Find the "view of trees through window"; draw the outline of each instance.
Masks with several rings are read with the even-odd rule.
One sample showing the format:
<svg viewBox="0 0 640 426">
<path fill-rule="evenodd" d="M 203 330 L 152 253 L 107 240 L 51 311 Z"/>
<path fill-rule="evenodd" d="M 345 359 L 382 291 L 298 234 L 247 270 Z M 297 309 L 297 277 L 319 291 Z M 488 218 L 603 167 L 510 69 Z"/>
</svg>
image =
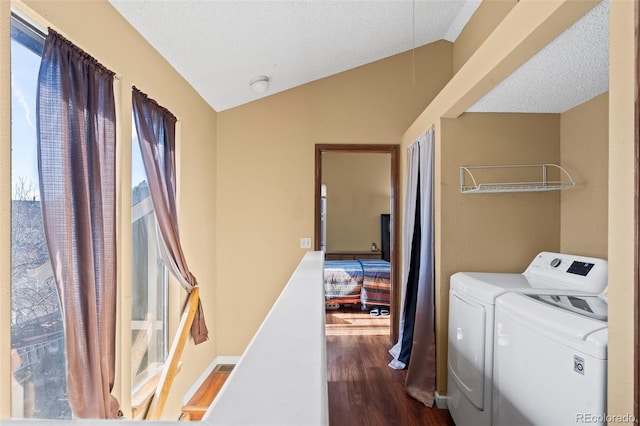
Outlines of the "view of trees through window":
<svg viewBox="0 0 640 426">
<path fill-rule="evenodd" d="M 35 105 L 37 77 L 44 38 L 23 23 L 12 19 L 11 35 L 12 109 L 12 280 L 11 284 L 12 308 L 11 326 L 12 418 L 42 418 L 57 419 L 72 418 L 66 391 L 66 368 L 63 325 L 58 295 L 48 255 L 44 233 L 38 186 L 36 151 Z"/>
</svg>

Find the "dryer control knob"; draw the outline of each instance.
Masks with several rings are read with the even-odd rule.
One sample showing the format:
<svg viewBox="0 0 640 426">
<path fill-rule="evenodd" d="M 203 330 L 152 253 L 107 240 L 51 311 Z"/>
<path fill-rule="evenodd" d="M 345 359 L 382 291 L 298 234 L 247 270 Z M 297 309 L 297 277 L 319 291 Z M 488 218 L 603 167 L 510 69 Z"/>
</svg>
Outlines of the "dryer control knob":
<svg viewBox="0 0 640 426">
<path fill-rule="evenodd" d="M 554 258 L 550 263 L 551 266 L 555 268 L 559 266 L 561 264 L 562 260 L 559 258 Z"/>
</svg>

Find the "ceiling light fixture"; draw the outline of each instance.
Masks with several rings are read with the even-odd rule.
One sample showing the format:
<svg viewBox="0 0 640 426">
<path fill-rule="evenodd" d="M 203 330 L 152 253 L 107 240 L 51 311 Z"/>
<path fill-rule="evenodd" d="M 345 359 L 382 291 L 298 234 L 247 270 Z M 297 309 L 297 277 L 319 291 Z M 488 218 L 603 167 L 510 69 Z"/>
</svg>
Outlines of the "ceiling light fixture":
<svg viewBox="0 0 640 426">
<path fill-rule="evenodd" d="M 269 86 L 269 78 L 266 76 L 258 76 L 251 79 L 249 84 L 252 91 L 259 94 L 263 93 L 268 90 Z"/>
</svg>

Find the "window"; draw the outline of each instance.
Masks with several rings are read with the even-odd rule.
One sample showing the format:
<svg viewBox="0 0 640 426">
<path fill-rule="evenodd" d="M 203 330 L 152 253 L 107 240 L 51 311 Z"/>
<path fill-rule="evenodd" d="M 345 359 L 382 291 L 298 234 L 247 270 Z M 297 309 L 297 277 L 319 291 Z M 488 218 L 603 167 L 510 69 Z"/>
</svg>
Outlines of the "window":
<svg viewBox="0 0 640 426">
<path fill-rule="evenodd" d="M 73 415 L 67 398 L 66 363 L 63 321 L 59 298 L 47 250 L 40 203 L 36 132 L 37 128 L 36 105 L 37 81 L 45 35 L 20 17 L 11 15 L 12 158 L 12 247 L 11 310 L 11 418 L 71 419 Z M 158 378 L 168 353 L 168 272 L 160 258 L 155 215 L 140 152 L 135 126 L 132 132 L 132 160 L 131 205 L 132 253 L 131 286 L 120 290 L 131 295 L 131 314 L 130 335 L 125 334 L 120 338 L 131 339 L 131 353 L 122 355 L 131 359 L 131 395 L 139 398 L 153 382 L 145 386 L 150 378 Z M 122 365 L 125 370 L 128 363 L 123 361 Z M 123 394 L 118 399 L 126 399 Z"/>
<path fill-rule="evenodd" d="M 36 149 L 36 128 L 35 105 L 37 80 L 44 40 L 44 35 L 19 18 L 12 15 L 11 24 L 12 124 L 12 240 L 11 324 L 12 418 L 36 418 L 63 419 L 71 417 L 66 388 L 66 367 L 63 325 L 58 295 L 49 260 L 44 233 L 39 197 Z"/>
<path fill-rule="evenodd" d="M 167 356 L 168 326 L 167 328 L 168 272 L 160 258 L 156 228 L 156 221 L 135 127 L 133 125 L 132 144 L 132 308 L 132 346 L 131 357 L 132 389 L 133 393 L 161 368 Z"/>
</svg>

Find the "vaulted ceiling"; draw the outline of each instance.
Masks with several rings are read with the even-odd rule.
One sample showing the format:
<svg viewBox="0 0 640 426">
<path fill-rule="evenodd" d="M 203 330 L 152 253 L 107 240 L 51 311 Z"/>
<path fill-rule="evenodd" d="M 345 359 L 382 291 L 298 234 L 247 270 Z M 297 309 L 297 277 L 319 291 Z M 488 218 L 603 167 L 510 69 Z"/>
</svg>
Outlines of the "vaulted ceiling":
<svg viewBox="0 0 640 426">
<path fill-rule="evenodd" d="M 481 0 L 264 0 L 260 1 L 146 0 L 109 0 L 112 4 L 140 33 L 200 94 L 217 112 L 227 109 L 424 45 L 442 39 L 454 42 L 479 5 Z M 608 0 L 604 1 L 472 107 L 469 111 L 561 112 L 608 90 Z M 270 87 L 265 93 L 256 94 L 249 87 L 249 80 L 262 74 L 270 78 Z"/>
</svg>

